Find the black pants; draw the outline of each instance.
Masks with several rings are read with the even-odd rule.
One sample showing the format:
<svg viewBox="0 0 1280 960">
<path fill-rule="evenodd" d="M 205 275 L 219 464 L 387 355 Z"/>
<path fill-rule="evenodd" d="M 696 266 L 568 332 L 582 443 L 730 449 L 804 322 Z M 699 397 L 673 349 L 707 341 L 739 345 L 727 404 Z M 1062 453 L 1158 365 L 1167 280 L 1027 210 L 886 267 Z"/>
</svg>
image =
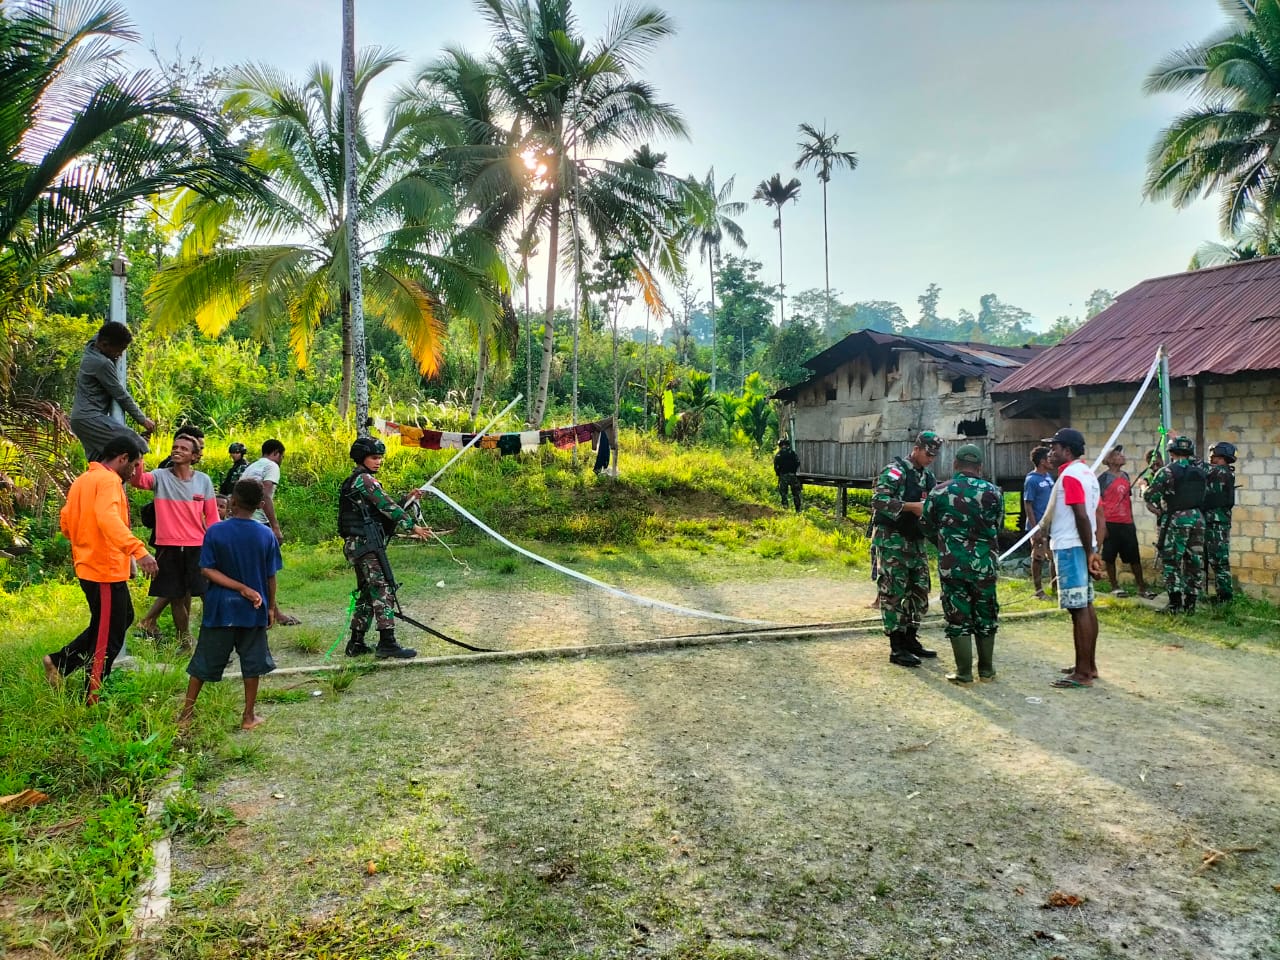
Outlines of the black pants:
<svg viewBox="0 0 1280 960">
<path fill-rule="evenodd" d="M 88 603 L 91 617 L 87 628 L 63 648 L 49 656 L 60 673 L 64 676 L 82 667 L 86 667 L 86 685 L 91 681 L 91 665 L 100 642 L 106 643 L 102 678 L 110 673 L 114 661 L 124 644 L 127 630 L 134 620 L 134 612 L 127 581 L 112 583 L 100 583 L 83 580 L 79 581 Z"/>
</svg>

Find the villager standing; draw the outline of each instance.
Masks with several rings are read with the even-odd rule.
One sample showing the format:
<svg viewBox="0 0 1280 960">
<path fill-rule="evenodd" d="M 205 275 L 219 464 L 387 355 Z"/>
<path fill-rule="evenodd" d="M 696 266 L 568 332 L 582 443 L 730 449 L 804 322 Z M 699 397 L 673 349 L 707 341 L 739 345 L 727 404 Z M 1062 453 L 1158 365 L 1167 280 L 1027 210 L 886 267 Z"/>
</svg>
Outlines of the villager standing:
<svg viewBox="0 0 1280 960">
<path fill-rule="evenodd" d="M 112 415 L 113 402 L 120 404 L 121 408 L 149 433 L 155 429 L 155 422 L 147 417 L 132 397 L 117 362 L 133 339 L 127 326 L 116 321 L 103 324 L 84 350 L 76 379 L 74 399 L 69 419 L 72 432 L 83 445 L 88 462 L 100 461 L 100 455 L 109 441 L 120 436 L 131 437 L 142 454 L 150 451 L 145 439 Z"/>
<path fill-rule="evenodd" d="M 350 447 L 350 456 L 356 467 L 340 488 L 338 520 L 339 532 L 344 541 L 342 554 L 355 568 L 357 597 L 350 623 L 350 636 L 345 652 L 348 657 L 372 653 L 380 659 L 390 658 L 405 659 L 416 656 L 416 650 L 400 646 L 395 637 L 395 583 L 386 553 L 386 539 L 398 529 L 423 537 L 430 535 L 430 529 L 415 524 L 413 516 L 387 495 L 376 478 L 385 454 L 385 444 L 373 438 L 358 438 Z M 369 648 L 364 639 L 371 622 L 377 622 L 378 640 L 376 648 Z M 406 500 L 411 503 L 419 499 L 420 491 L 414 489 Z"/>
<path fill-rule="evenodd" d="M 784 437 L 777 441 L 778 450 L 773 459 L 773 466 L 777 480 L 777 488 L 784 511 L 788 504 L 788 493 L 789 491 L 796 513 L 802 510 L 802 486 L 797 475 L 800 468 L 800 461 L 798 455 L 792 448 L 788 438 Z"/>
<path fill-rule="evenodd" d="M 216 495 L 210 478 L 192 467 L 197 455 L 197 441 L 189 435 L 178 435 L 174 439 L 168 465 L 147 473 L 140 460 L 129 482 L 138 489 L 154 491 L 155 546 L 159 572 L 153 579 L 149 593 L 157 602 L 140 625 L 144 633 L 157 631 L 156 619 L 165 601 L 169 602 L 179 646 L 190 647 L 190 610 L 193 596 L 204 596 L 208 582 L 201 572 L 200 553 L 207 529 L 219 521 Z"/>
<path fill-rule="evenodd" d="M 285 455 L 285 446 L 280 440 L 272 438 L 264 441 L 261 447 L 261 457 L 248 466 L 240 478 L 257 480 L 264 490 L 261 505 L 253 514 L 253 519 L 269 528 L 275 537 L 278 545 L 283 545 L 284 537 L 275 508 L 274 495 L 281 480 L 281 465 Z M 292 626 L 301 623 L 297 618 L 283 613 L 279 607 L 277 598 L 275 608 L 271 611 L 273 624 L 284 626 Z"/>
<path fill-rule="evenodd" d="M 1098 477 L 1107 535 L 1100 550 L 1114 598 L 1128 595 L 1118 587 L 1116 557 L 1129 565 L 1135 579 L 1138 595 L 1148 599 L 1154 598 L 1155 594 L 1147 589 L 1142 567 L 1136 528 L 1132 513 L 1132 486 L 1128 473 L 1123 469 L 1127 461 L 1121 445 L 1116 445 L 1103 460 L 1108 469 Z"/>
<path fill-rule="evenodd" d="M 873 523 L 878 529 L 879 537 L 877 542 L 879 561 L 878 596 L 884 630 L 890 641 L 890 662 L 901 666 L 918 667 L 922 658 L 936 657 L 936 652 L 923 647 L 918 638 L 919 624 L 927 612 L 931 585 L 922 519 L 925 495 L 935 487 L 934 476 L 929 468 L 941 447 L 942 440 L 933 430 L 925 430 L 918 434 L 908 458 L 896 457 L 880 472 L 872 498 Z"/>
<path fill-rule="evenodd" d="M 1228 442 L 1219 442 L 1210 448 L 1210 465 L 1207 472 L 1206 492 L 1202 508 L 1205 520 L 1206 594 L 1208 578 L 1213 576 L 1216 592 L 1210 599 L 1211 604 L 1229 603 L 1233 598 L 1234 585 L 1230 568 L 1230 546 L 1232 515 L 1235 499 L 1235 486 L 1234 465 L 1237 455 L 1236 446 Z"/>
<path fill-rule="evenodd" d="M 977 646 L 979 676 L 984 679 L 995 679 L 993 656 L 999 609 L 996 592 L 998 557 L 997 535 L 1003 519 L 1003 498 L 1000 489 L 980 476 L 984 453 L 978 445 L 965 444 L 955 454 L 953 479 L 935 486 L 926 498 L 922 520 L 927 531 L 936 536 L 939 551 L 938 566 L 946 634 L 951 643 L 957 670 L 946 678 L 953 683 L 973 683 L 973 646 Z"/>
<path fill-rule="evenodd" d="M 157 573 L 157 560 L 147 552 L 146 545 L 131 532 L 123 483 L 141 462 L 142 452 L 132 437 L 120 435 L 107 440 L 98 458 L 71 484 L 60 518 L 61 529 L 70 541 L 74 567 L 90 611 L 90 623 L 84 631 L 64 647 L 42 659 L 48 681 L 57 685 L 65 675 L 95 660 L 101 670 L 87 671 L 89 696 L 94 696 L 93 671 L 105 679 L 124 643 L 126 632 L 134 616 L 128 585 L 132 559 L 146 575 Z"/>
<path fill-rule="evenodd" d="M 1096 547 L 1100 494 L 1097 478 L 1084 456 L 1086 440 L 1080 431 L 1065 426 L 1044 442 L 1050 447 L 1050 466 L 1059 473 L 1045 518 L 1050 528 L 1050 543 L 1057 572 L 1059 606 L 1071 613 L 1075 662 L 1051 685 L 1062 688 L 1089 687 L 1097 677 L 1096 652 L 1098 629 L 1092 578 L 1102 576 L 1103 564 Z"/>
<path fill-rule="evenodd" d="M 1158 545 L 1169 602 L 1164 613 L 1194 613 L 1203 578 L 1203 556 L 1205 540 L 1205 518 L 1201 511 L 1207 487 L 1207 475 L 1203 466 L 1194 460 L 1194 443 L 1189 437 L 1179 436 L 1168 444 L 1169 462 L 1156 473 L 1144 495 L 1147 504 L 1158 517 L 1159 531 Z"/>
<path fill-rule="evenodd" d="M 1031 529 L 1039 525 L 1048 506 L 1054 483 L 1054 479 L 1049 470 L 1049 448 L 1040 444 L 1031 450 L 1030 458 L 1034 469 L 1025 476 L 1022 498 L 1027 529 Z M 1047 563 L 1051 583 L 1054 576 L 1052 553 L 1049 546 L 1048 530 L 1039 529 L 1031 537 L 1031 572 L 1036 598 L 1042 600 L 1048 599 L 1042 584 L 1042 570 Z"/>
</svg>

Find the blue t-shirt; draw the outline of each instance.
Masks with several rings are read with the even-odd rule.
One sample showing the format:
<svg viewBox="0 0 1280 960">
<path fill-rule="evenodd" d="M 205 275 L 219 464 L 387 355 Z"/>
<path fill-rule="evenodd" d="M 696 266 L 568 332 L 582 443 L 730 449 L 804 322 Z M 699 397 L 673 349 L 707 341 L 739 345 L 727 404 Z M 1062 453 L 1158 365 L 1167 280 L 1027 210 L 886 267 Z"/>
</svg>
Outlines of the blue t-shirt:
<svg viewBox="0 0 1280 960">
<path fill-rule="evenodd" d="M 211 582 L 204 598 L 202 625 L 206 627 L 255 627 L 268 625 L 269 603 L 268 582 L 282 567 L 281 555 L 274 535 L 270 529 L 251 519 L 233 517 L 210 526 L 205 534 L 199 561 L 201 568 L 212 568 L 258 592 L 263 600 L 262 605 L 256 609 L 238 593 Z"/>
<path fill-rule="evenodd" d="M 1043 474 L 1033 471 L 1026 475 L 1023 491 L 1024 503 L 1030 503 L 1033 508 L 1033 513 L 1037 523 L 1042 518 L 1048 506 L 1054 483 L 1054 477 L 1048 473 Z"/>
</svg>

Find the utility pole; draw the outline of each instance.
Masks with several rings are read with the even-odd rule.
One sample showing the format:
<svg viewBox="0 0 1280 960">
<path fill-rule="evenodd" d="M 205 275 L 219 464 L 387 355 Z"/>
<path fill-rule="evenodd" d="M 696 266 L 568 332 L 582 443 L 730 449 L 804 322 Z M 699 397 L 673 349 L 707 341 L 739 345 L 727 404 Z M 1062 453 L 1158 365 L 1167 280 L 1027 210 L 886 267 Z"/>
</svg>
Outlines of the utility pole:
<svg viewBox="0 0 1280 960">
<path fill-rule="evenodd" d="M 110 264 L 111 271 L 109 317 L 111 322 L 127 325 L 126 304 L 126 288 L 128 271 L 131 264 L 120 250 L 113 258 Z M 111 417 L 125 424 L 125 412 L 119 403 L 113 399 L 111 407 Z M 127 349 L 115 362 L 123 383 L 127 372 Z"/>
<path fill-rule="evenodd" d="M 349 268 L 348 292 L 350 297 L 353 382 L 355 394 L 357 436 L 368 436 L 369 398 L 362 288 L 358 215 L 359 205 L 357 182 L 355 67 L 355 23 L 354 0 L 343 0 L 342 96 L 345 205 L 345 221 Z"/>
</svg>

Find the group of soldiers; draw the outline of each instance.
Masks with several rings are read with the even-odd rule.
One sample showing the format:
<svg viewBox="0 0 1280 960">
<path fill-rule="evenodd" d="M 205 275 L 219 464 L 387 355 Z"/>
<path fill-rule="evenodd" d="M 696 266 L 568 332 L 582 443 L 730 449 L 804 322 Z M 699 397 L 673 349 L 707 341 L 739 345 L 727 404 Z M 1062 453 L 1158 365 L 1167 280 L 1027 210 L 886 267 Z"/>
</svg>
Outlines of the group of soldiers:
<svg viewBox="0 0 1280 960">
<path fill-rule="evenodd" d="M 1003 497 L 1000 488 L 981 477 L 983 451 L 977 444 L 965 444 L 955 451 L 952 479 L 938 484 L 931 469 L 943 441 L 933 430 L 919 433 L 908 456 L 894 458 L 879 475 L 872 498 L 872 548 L 879 560 L 878 600 L 884 630 L 890 642 L 890 662 L 905 667 L 919 667 L 923 659 L 937 657 L 936 651 L 924 647 L 917 633 L 929 605 L 930 578 L 926 543 L 932 539 L 937 545 L 946 635 L 951 645 L 957 670 L 946 678 L 955 683 L 973 683 L 973 651 L 976 644 L 979 679 L 995 679 L 994 648 L 999 609 L 996 594 L 998 557 L 997 534 L 1003 520 Z"/>
<path fill-rule="evenodd" d="M 1230 566 L 1230 536 L 1235 494 L 1234 466 L 1237 455 L 1237 448 L 1229 442 L 1220 442 L 1211 447 L 1209 464 L 1196 459 L 1194 442 L 1186 436 L 1178 436 L 1168 444 L 1169 461 L 1156 469 L 1142 497 L 1158 518 L 1157 548 L 1169 601 L 1166 613 L 1195 613 L 1198 600 L 1206 588 L 1205 577 L 1206 566 L 1214 577 L 1216 593 L 1208 599 L 1213 603 L 1225 603 L 1233 600 L 1233 584 Z"/>
<path fill-rule="evenodd" d="M 872 552 L 878 563 L 878 601 L 884 630 L 890 641 L 890 663 L 911 668 L 938 654 L 922 645 L 917 632 L 929 605 L 930 577 L 926 543 L 936 542 L 945 633 L 952 646 L 957 670 L 946 678 L 956 683 L 973 683 L 973 651 L 976 644 L 978 678 L 995 678 L 993 657 L 999 610 L 996 591 L 999 550 L 996 539 L 1004 517 L 1002 490 L 982 477 L 983 450 L 975 444 L 965 444 L 955 452 L 951 479 L 938 483 L 931 468 L 943 442 L 933 430 L 918 433 L 908 457 L 896 457 L 879 473 L 872 499 Z M 1168 444 L 1169 463 L 1152 463 L 1154 471 L 1143 497 L 1160 522 L 1158 547 L 1171 613 L 1193 613 L 1202 590 L 1205 566 L 1213 572 L 1217 591 L 1210 602 L 1229 602 L 1234 594 L 1229 559 L 1232 509 L 1234 505 L 1236 446 L 1226 442 L 1213 445 L 1207 466 L 1194 458 L 1194 443 L 1181 435 Z"/>
</svg>

